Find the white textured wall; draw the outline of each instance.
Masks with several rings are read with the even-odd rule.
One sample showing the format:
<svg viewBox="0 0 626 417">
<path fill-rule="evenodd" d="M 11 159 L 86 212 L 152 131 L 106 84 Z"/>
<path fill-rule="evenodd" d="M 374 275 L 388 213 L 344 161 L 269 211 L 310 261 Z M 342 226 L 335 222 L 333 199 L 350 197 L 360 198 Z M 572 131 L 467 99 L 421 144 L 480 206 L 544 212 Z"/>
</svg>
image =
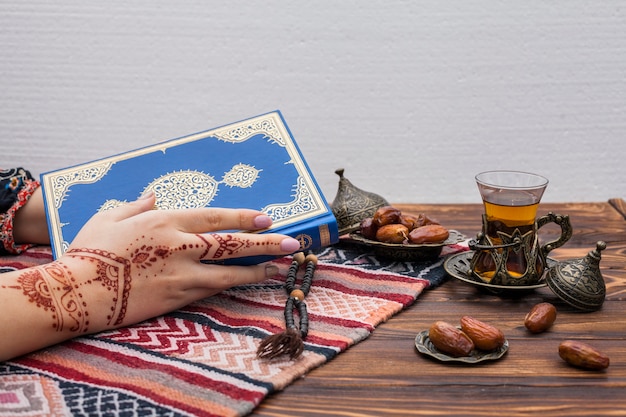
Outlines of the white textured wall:
<svg viewBox="0 0 626 417">
<path fill-rule="evenodd" d="M 338 189 L 335 168 L 344 167 L 348 178 L 359 187 L 384 195 L 392 202 L 480 202 L 472 176 L 482 170 L 511 168 L 541 173 L 551 180 L 543 201 L 604 201 L 612 197 L 626 197 L 626 3 L 619 1 L 558 0 L 554 1 L 282 1 L 244 2 L 199 0 L 178 2 L 159 0 L 125 1 L 60 0 L 56 2 L 0 0 L 0 166 L 26 165 L 36 174 L 222 125 L 280 108 L 330 202 Z"/>
</svg>

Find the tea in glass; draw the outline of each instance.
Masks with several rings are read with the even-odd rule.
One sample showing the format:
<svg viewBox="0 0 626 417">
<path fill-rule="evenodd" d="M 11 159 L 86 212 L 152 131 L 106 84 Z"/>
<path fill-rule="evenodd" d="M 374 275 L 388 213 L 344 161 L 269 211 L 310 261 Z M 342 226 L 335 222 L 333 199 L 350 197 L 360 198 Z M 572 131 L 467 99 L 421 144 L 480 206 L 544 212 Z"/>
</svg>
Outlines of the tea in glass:
<svg viewBox="0 0 626 417">
<path fill-rule="evenodd" d="M 536 234 L 537 229 L 536 218 L 539 203 L 548 183 L 547 179 L 539 175 L 514 171 L 491 171 L 478 174 L 476 180 L 483 201 L 485 212 L 483 216 L 483 241 L 472 262 L 473 273 L 485 282 L 490 283 L 500 273 L 497 284 L 515 284 L 514 279 L 520 279 L 524 284 L 540 279 L 545 267 L 545 259 L 537 254 L 538 249 Z"/>
</svg>

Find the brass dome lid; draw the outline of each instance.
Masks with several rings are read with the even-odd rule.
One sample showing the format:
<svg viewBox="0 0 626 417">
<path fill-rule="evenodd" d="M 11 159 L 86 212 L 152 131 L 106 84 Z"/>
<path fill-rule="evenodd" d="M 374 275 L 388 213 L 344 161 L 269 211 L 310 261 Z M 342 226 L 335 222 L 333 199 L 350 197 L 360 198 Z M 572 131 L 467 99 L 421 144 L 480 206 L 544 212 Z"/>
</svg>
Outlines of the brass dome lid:
<svg viewBox="0 0 626 417">
<path fill-rule="evenodd" d="M 606 286 L 600 270 L 599 263 L 601 259 L 601 251 L 606 248 L 606 243 L 600 240 L 596 245 L 596 249 L 592 250 L 583 258 L 559 262 L 547 271 L 546 282 L 550 289 L 561 299 L 575 308 L 585 311 L 595 311 L 600 309 L 605 299 L 606 293 Z"/>
<path fill-rule="evenodd" d="M 378 208 L 389 205 L 389 203 L 384 198 L 377 194 L 363 190 L 353 185 L 348 179 L 344 177 L 344 169 L 340 168 L 334 172 L 340 177 L 336 196 L 334 200 L 331 204 L 331 209 L 337 220 L 340 235 L 352 232 L 359 229 L 361 221 L 368 217 L 372 217 Z"/>
</svg>

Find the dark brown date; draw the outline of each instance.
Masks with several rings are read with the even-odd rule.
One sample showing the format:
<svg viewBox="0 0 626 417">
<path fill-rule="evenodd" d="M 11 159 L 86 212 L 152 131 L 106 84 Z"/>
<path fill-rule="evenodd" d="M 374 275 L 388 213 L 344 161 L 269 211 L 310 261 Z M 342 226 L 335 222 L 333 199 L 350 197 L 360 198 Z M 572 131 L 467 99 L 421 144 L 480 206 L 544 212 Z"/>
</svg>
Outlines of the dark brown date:
<svg viewBox="0 0 626 417">
<path fill-rule="evenodd" d="M 440 351 L 452 356 L 457 357 L 468 356 L 474 348 L 474 343 L 466 333 L 451 324 L 444 321 L 437 321 L 433 323 L 429 329 L 429 338 L 432 344 Z"/>
<path fill-rule="evenodd" d="M 362 236 L 368 239 L 372 240 L 376 240 L 376 234 L 378 227 L 373 223 L 373 218 L 369 217 L 362 220 L 360 224 L 360 232 Z"/>
<path fill-rule="evenodd" d="M 402 243 L 407 241 L 409 233 L 409 230 L 404 226 L 400 224 L 388 224 L 383 226 L 379 227 L 376 233 L 376 240 L 387 243 Z"/>
<path fill-rule="evenodd" d="M 399 218 L 399 223 L 407 227 L 410 231 L 418 227 L 419 227 L 419 221 L 417 216 L 406 214 L 401 214 Z"/>
<path fill-rule="evenodd" d="M 529 331 L 533 333 L 540 333 L 545 331 L 551 327 L 555 321 L 557 316 L 557 312 L 556 307 L 552 304 L 547 302 L 543 302 L 535 305 L 525 317 L 524 324 Z"/>
<path fill-rule="evenodd" d="M 564 340 L 559 346 L 558 351 L 561 358 L 569 364 L 579 368 L 591 370 L 602 370 L 608 368 L 610 363 L 610 360 L 608 356 L 594 347 L 581 341 L 575 340 Z"/>
<path fill-rule="evenodd" d="M 424 213 L 420 213 L 417 217 L 417 227 L 434 224 L 436 225 L 440 224 L 438 221 L 433 219 L 429 217 L 425 214 Z"/>
<path fill-rule="evenodd" d="M 423 226 L 419 227 L 411 231 L 409 235 L 409 241 L 414 244 L 440 243 L 445 241 L 449 236 L 449 231 L 441 225 L 433 224 Z"/>
<path fill-rule="evenodd" d="M 378 208 L 373 217 L 373 221 L 376 226 L 379 227 L 390 224 L 398 223 L 401 214 L 400 210 L 392 206 L 386 206 Z"/>
</svg>

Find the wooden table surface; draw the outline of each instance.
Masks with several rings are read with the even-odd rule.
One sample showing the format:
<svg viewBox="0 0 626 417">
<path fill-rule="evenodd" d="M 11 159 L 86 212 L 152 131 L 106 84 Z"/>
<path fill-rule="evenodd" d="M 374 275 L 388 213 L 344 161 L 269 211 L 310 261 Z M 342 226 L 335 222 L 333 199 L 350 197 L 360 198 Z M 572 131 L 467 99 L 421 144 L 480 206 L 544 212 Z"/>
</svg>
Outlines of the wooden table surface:
<svg viewBox="0 0 626 417">
<path fill-rule="evenodd" d="M 312 371 L 283 390 L 267 398 L 251 415 L 258 416 L 356 416 L 478 415 L 505 416 L 528 415 L 539 416 L 626 415 L 626 205 L 622 199 L 612 199 L 607 202 L 589 203 L 539 204 L 539 216 L 550 211 L 570 216 L 575 235 L 563 246 L 549 254 L 553 259 L 562 260 L 583 257 L 601 240 L 607 243 L 600 264 L 608 294 L 601 310 L 590 313 L 579 312 L 561 301 L 546 287 L 516 299 L 499 297 L 452 278 L 438 288 L 424 292 L 414 305 L 379 326 L 368 339 L 350 348 L 328 363 Z M 499 326 L 511 344 L 508 352 L 501 360 L 473 365 L 442 363 L 419 354 L 414 345 L 415 336 L 437 319 L 455 323 L 466 314 Z M 403 211 L 430 214 L 446 226 L 472 237 L 480 230 L 482 205 L 416 205 L 394 204 Z M 612 362 L 605 371 L 586 371 L 569 366 L 558 356 L 558 346 L 564 339 L 580 339 L 607 353 Z M 549 332 L 531 335 L 523 325 L 524 317 L 534 304 L 543 301 L 553 302 L 558 310 L 557 320 Z M 559 232 L 558 227 L 543 226 L 539 237 L 552 240 Z"/>
</svg>

